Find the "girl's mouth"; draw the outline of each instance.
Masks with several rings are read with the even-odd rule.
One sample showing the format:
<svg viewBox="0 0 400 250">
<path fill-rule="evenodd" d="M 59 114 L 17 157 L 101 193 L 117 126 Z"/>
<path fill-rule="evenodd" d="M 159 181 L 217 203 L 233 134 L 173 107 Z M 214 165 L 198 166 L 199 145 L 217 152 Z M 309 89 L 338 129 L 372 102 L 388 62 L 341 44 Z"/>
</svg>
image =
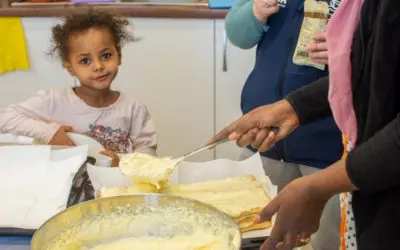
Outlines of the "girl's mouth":
<svg viewBox="0 0 400 250">
<path fill-rule="evenodd" d="M 96 81 L 103 81 L 107 79 L 111 74 L 112 73 L 109 73 L 105 74 L 95 78 Z"/>
</svg>

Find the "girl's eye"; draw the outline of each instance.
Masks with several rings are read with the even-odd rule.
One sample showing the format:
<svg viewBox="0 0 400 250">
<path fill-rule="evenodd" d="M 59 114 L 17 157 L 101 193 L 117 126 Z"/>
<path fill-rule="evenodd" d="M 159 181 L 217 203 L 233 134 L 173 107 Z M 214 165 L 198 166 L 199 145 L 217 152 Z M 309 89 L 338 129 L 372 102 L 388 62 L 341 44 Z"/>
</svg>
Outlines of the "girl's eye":
<svg viewBox="0 0 400 250">
<path fill-rule="evenodd" d="M 82 59 L 81 59 L 80 63 L 85 65 L 88 64 L 90 63 L 88 62 L 90 62 L 88 58 L 84 58 Z"/>
<path fill-rule="evenodd" d="M 111 56 L 111 53 L 105 53 L 103 54 L 102 55 L 103 60 L 104 59 L 108 59 L 111 58 L 112 54 Z"/>
</svg>

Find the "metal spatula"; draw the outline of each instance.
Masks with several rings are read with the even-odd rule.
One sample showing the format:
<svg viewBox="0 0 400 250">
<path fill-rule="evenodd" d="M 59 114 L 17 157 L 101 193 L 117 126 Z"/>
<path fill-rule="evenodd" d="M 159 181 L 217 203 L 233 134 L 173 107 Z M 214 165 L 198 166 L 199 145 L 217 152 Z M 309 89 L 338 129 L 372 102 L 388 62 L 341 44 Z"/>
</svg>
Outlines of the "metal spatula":
<svg viewBox="0 0 400 250">
<path fill-rule="evenodd" d="M 229 140 L 228 138 L 224 138 L 224 139 L 219 140 L 211 144 L 209 144 L 200 148 L 190 152 L 179 158 L 174 159 L 176 160 L 175 166 L 181 162 L 185 159 L 196 154 L 201 152 L 205 150 L 213 148 L 220 144 L 230 141 Z"/>
<path fill-rule="evenodd" d="M 175 166 L 187 158 L 203 151 L 209 149 L 216 147 L 218 145 L 229 141 L 229 139 L 227 138 L 223 138 L 211 144 L 209 144 L 193 151 L 188 153 L 183 156 L 179 158 L 175 158 Z M 270 127 L 269 129 L 276 134 L 279 132 L 279 128 L 277 127 Z"/>
</svg>

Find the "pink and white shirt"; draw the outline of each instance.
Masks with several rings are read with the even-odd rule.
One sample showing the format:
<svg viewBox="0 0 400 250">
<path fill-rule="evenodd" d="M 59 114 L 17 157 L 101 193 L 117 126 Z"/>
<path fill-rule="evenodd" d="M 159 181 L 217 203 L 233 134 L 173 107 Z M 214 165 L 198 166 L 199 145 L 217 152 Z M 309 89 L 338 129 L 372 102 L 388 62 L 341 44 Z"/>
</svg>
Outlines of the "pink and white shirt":
<svg viewBox="0 0 400 250">
<path fill-rule="evenodd" d="M 155 127 L 145 106 L 141 105 L 135 98 L 126 96 L 122 92 L 116 102 L 107 107 L 97 108 L 88 105 L 76 95 L 72 88 L 65 89 L 52 89 L 39 91 L 36 95 L 19 104 L 13 105 L 0 109 L 0 133 L 10 133 L 32 137 L 45 143 L 49 142 L 61 125 L 72 126 L 74 132 L 85 134 L 97 140 L 104 146 L 106 150 L 113 151 L 118 153 L 141 152 L 156 155 L 157 138 Z"/>
</svg>

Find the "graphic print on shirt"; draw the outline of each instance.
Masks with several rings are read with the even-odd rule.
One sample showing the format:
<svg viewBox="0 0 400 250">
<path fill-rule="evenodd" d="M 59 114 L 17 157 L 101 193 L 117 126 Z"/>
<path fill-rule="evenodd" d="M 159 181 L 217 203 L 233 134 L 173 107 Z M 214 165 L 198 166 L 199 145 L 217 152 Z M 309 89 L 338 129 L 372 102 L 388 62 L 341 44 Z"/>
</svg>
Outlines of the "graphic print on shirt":
<svg viewBox="0 0 400 250">
<path fill-rule="evenodd" d="M 84 133 L 84 134 L 94 138 L 101 143 L 106 150 L 111 151 L 118 153 L 127 153 L 129 145 L 130 145 L 129 140 L 129 133 L 120 129 L 121 128 L 114 129 L 109 126 L 105 126 L 97 124 L 89 124 L 89 131 Z"/>
<path fill-rule="evenodd" d="M 278 6 L 281 8 L 285 8 L 287 4 L 287 0 L 278 0 Z"/>
<path fill-rule="evenodd" d="M 339 7 L 341 0 L 331 0 L 329 3 L 329 17 L 331 17 L 337 9 Z"/>
<path fill-rule="evenodd" d="M 337 9 L 338 8 L 341 1 L 342 0 L 330 0 L 329 3 L 329 13 L 328 15 L 330 18 Z M 287 2 L 287 0 L 278 0 L 278 6 L 281 8 L 286 8 Z"/>
</svg>

